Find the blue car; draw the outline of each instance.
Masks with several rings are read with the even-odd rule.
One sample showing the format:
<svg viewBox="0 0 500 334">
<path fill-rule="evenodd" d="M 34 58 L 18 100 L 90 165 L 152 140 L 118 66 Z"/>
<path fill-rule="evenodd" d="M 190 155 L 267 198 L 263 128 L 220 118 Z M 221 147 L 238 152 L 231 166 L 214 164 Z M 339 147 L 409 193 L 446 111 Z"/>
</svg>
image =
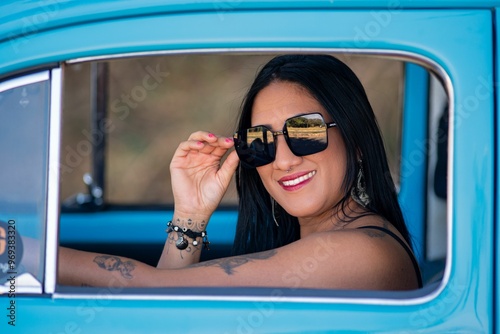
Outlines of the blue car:
<svg viewBox="0 0 500 334">
<path fill-rule="evenodd" d="M 0 333 L 296 333 L 495 333 L 499 332 L 498 245 L 498 135 L 499 1 L 398 0 L 230 1 L 78 1 L 50 0 L 46 1 L 3 1 L 0 5 Z M 175 288 L 127 288 L 115 281 L 104 287 L 66 286 L 57 282 L 58 246 L 125 256 L 156 266 L 163 247 L 166 224 L 174 212 L 168 164 L 179 142 L 200 128 L 231 137 L 243 97 L 259 68 L 277 54 L 310 53 L 332 54 L 347 63 L 361 79 L 376 113 L 385 142 L 391 171 L 424 280 L 423 288 L 410 291 L 367 291 L 278 288 Z M 229 256 L 235 235 L 237 215 L 237 191 L 229 190 L 208 227 L 212 250 L 203 253 L 203 260 Z M 307 268 L 292 268 L 295 275 L 307 275 Z"/>
</svg>

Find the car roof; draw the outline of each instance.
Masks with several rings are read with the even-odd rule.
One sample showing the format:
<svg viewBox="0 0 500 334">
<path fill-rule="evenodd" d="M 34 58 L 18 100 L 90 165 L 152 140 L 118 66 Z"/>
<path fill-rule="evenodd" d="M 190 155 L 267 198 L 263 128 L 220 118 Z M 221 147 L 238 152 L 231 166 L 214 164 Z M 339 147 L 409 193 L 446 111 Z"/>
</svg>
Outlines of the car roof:
<svg viewBox="0 0 500 334">
<path fill-rule="evenodd" d="M 500 0 L 358 0 L 235 0 L 231 1 L 213 0 L 140 0 L 70 0 L 32 1 L 4 0 L 0 3 L 0 42 L 17 37 L 66 26 L 76 25 L 92 21 L 109 20 L 132 16 L 168 13 L 209 11 L 229 11 L 259 9 L 295 9 L 306 8 L 310 9 L 361 8 L 396 10 L 401 9 L 422 8 L 490 8 L 500 5 Z"/>
</svg>

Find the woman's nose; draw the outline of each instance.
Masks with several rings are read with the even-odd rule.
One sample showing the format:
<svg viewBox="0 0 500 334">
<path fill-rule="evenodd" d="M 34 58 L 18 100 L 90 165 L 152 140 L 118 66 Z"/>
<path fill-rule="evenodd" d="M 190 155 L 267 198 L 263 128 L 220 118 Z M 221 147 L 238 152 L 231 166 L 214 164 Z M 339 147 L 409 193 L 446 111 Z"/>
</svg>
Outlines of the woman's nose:
<svg viewBox="0 0 500 334">
<path fill-rule="evenodd" d="M 276 142 L 275 149 L 276 147 L 276 156 L 273 165 L 274 168 L 286 171 L 291 169 L 291 167 L 298 165 L 302 161 L 302 157 L 297 156 L 293 154 L 288 145 L 283 135 L 280 135 L 275 138 Z"/>
</svg>

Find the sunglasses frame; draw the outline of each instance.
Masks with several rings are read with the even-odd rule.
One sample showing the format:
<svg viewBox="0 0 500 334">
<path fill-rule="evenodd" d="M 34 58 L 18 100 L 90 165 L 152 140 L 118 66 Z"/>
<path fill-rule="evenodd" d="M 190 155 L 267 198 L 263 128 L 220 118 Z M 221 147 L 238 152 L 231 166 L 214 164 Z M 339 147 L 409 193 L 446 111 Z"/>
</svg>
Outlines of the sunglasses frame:
<svg viewBox="0 0 500 334">
<path fill-rule="evenodd" d="M 337 126 L 337 123 L 333 122 L 326 122 L 322 114 L 318 112 L 312 112 L 314 113 L 301 114 L 287 118 L 284 122 L 282 130 L 274 131 L 268 127 L 264 125 L 258 125 L 250 127 L 246 129 L 235 132 L 233 136 L 236 142 L 240 141 L 240 133 L 244 132 L 248 132 L 249 129 L 261 127 L 267 129 L 269 133 L 273 136 L 273 141 L 276 142 L 276 138 L 280 135 L 284 136 L 288 147 L 293 154 L 297 156 L 305 156 L 318 153 L 322 151 L 328 147 L 328 135 L 326 130 L 333 127 Z M 318 151 L 312 153 L 304 154 L 297 154 L 291 146 L 290 143 L 290 139 L 288 135 L 287 124 L 290 120 L 299 117 L 307 116 L 309 115 L 319 115 L 326 127 L 325 131 L 326 133 L 326 138 L 327 142 L 324 148 Z M 240 156 L 240 160 L 247 168 L 254 168 L 266 165 L 273 162 L 276 158 L 276 145 L 274 145 L 274 155 L 273 160 L 267 163 L 254 166 L 246 161 L 242 160 Z"/>
</svg>

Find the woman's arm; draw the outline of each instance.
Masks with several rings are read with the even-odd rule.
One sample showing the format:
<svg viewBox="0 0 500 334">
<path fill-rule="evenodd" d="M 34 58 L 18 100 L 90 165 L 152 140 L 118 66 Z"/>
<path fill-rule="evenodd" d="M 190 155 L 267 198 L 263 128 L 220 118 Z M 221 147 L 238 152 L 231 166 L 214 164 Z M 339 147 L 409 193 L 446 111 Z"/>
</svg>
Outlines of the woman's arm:
<svg viewBox="0 0 500 334">
<path fill-rule="evenodd" d="M 204 248 L 208 248 L 204 244 L 204 238 L 200 237 L 193 239 L 186 236 L 181 232 L 176 232 L 172 230 L 167 235 L 164 247 L 158 263 L 157 268 L 162 269 L 174 269 L 183 268 L 199 262 L 201 254 Z M 208 222 L 208 218 L 206 219 L 197 220 L 189 218 L 183 219 L 179 218 L 175 218 L 171 221 L 172 226 L 176 226 L 182 229 L 183 227 L 188 228 L 192 231 L 197 232 L 205 231 Z M 187 243 L 186 248 L 180 249 L 176 246 L 180 240 Z M 195 240 L 197 244 L 193 244 Z"/>
<path fill-rule="evenodd" d="M 220 202 L 229 185 L 231 179 L 238 164 L 238 159 L 235 152 L 230 153 L 222 165 L 220 160 L 234 145 L 232 138 L 220 137 L 210 133 L 200 131 L 192 134 L 187 141 L 181 143 L 174 154 L 170 167 L 175 207 L 172 223 L 179 228 L 188 228 L 194 233 L 205 231 L 210 217 Z M 161 271 L 161 277 L 154 268 L 137 261 L 115 256 L 82 252 L 61 247 L 59 254 L 60 265 L 59 270 L 60 283 L 72 285 L 105 285 L 111 280 L 118 280 L 126 286 L 167 286 L 174 283 L 174 277 L 180 277 L 180 284 L 184 278 L 180 273 L 173 274 L 167 271 Z M 199 261 L 203 245 L 202 237 L 192 239 L 181 233 L 170 231 L 157 267 L 161 269 L 173 269 L 184 268 Z M 176 244 L 180 237 L 184 237 L 188 243 L 187 247 L 179 249 Z M 192 244 L 195 239 L 198 244 Z"/>
<path fill-rule="evenodd" d="M 238 165 L 238 158 L 235 152 L 231 152 L 221 165 L 221 159 L 234 145 L 233 138 L 219 137 L 211 133 L 199 131 L 192 134 L 187 141 L 181 143 L 175 152 L 170 165 L 171 176 L 174 199 L 174 215 L 171 223 L 181 229 L 186 228 L 195 233 L 200 233 L 206 230 L 211 215 L 215 211 L 226 191 L 233 175 Z M 173 269 L 182 268 L 198 262 L 203 246 L 202 237 L 196 238 L 197 245 L 193 245 L 194 240 L 179 232 L 171 231 L 168 236 L 160 259 L 157 267 L 163 269 Z M 185 249 L 177 249 L 176 244 L 181 236 L 189 243 Z"/>
<path fill-rule="evenodd" d="M 412 264 L 405 252 L 395 240 L 381 232 L 358 230 L 345 230 L 333 232 L 318 233 L 277 249 L 246 255 L 218 259 L 191 265 L 181 269 L 158 269 L 128 258 L 77 251 L 64 248 L 60 248 L 59 284 L 82 285 L 118 287 L 144 286 L 149 287 L 194 286 L 221 286 L 305 288 L 396 290 L 417 288 L 417 282 Z"/>
<path fill-rule="evenodd" d="M 122 257 L 111 255 L 107 255 L 81 251 L 63 247 L 59 247 L 58 283 L 63 285 L 84 286 L 123 287 L 144 286 L 151 286 L 155 268 L 140 262 Z"/>
</svg>

